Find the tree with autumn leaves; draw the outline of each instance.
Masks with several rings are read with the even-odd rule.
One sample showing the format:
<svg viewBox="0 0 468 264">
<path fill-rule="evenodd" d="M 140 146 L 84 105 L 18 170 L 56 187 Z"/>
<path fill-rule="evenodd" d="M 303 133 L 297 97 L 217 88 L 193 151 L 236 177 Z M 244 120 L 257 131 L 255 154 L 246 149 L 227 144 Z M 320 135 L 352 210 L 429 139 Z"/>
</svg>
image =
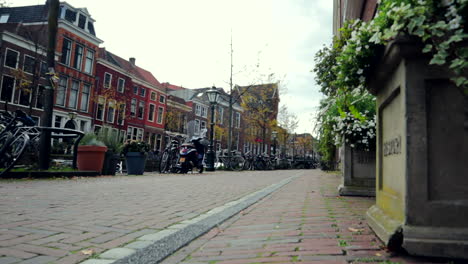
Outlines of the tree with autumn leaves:
<svg viewBox="0 0 468 264">
<path fill-rule="evenodd" d="M 272 131 L 277 125 L 277 121 L 279 97 L 278 83 L 270 83 L 268 84 L 255 85 L 247 87 L 239 87 L 242 97 L 241 105 L 244 110 L 244 120 L 248 128 L 246 140 L 256 144 L 260 144 L 262 152 L 265 150 L 265 144 L 270 141 Z"/>
</svg>

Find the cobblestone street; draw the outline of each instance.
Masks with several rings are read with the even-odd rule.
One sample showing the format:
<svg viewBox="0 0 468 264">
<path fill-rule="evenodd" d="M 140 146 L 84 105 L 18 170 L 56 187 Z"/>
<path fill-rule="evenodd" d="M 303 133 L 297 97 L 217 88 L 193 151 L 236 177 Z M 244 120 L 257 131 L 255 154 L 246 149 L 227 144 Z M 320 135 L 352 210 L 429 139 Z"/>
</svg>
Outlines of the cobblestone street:
<svg viewBox="0 0 468 264">
<path fill-rule="evenodd" d="M 129 176 L 44 180 L 0 181 L 0 264 L 21 263 L 39 264 L 44 263 L 77 263 L 92 255 L 130 242 L 143 235 L 151 233 L 178 222 L 189 219 L 209 210 L 263 188 L 300 172 L 301 171 L 276 171 L 231 173 L 218 171 L 214 173 L 179 175 L 146 174 L 142 176 Z"/>
<path fill-rule="evenodd" d="M 365 217 L 365 212 L 374 202 L 374 198 L 356 197 L 339 197 L 337 191 L 340 180 L 339 176 L 317 170 L 301 171 L 300 176 L 279 190 L 228 220 L 223 224 L 204 235 L 162 262 L 164 264 L 202 264 L 292 263 L 343 264 L 352 263 L 356 264 L 361 263 L 401 264 L 408 263 L 467 263 L 440 259 L 418 258 L 400 254 L 393 254 L 387 251 L 368 226 Z"/>
</svg>

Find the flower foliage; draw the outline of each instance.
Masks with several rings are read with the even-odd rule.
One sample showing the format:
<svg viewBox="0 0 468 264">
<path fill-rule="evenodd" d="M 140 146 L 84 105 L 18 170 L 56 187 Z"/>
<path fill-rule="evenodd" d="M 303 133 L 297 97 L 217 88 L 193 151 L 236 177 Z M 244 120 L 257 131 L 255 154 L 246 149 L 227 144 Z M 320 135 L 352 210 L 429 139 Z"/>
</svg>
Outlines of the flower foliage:
<svg viewBox="0 0 468 264">
<path fill-rule="evenodd" d="M 316 82 L 321 86 L 321 90 L 327 97 L 322 101 L 318 118 L 320 137 L 327 141 L 320 145 L 322 151 L 330 153 L 331 139 L 338 145 L 343 139 L 352 146 L 370 149 L 375 142 L 375 100 L 366 90 L 369 75 L 385 45 L 399 36 L 404 35 L 416 37 L 424 44 L 422 52 L 431 54 L 430 64 L 437 65 L 446 65 L 452 70 L 455 77 L 451 80 L 468 95 L 468 79 L 466 75 L 468 64 L 468 48 L 466 42 L 468 37 L 466 25 L 468 13 L 468 0 L 381 0 L 376 15 L 371 22 L 357 21 L 347 21 L 340 30 L 340 38 L 336 39 L 331 47 L 325 47 L 315 55 L 315 68 Z"/>
<path fill-rule="evenodd" d="M 142 141 L 130 140 L 124 144 L 122 151 L 123 154 L 125 154 L 129 152 L 140 152 L 144 153 L 149 151 L 150 149 L 150 147 L 148 143 Z"/>
</svg>

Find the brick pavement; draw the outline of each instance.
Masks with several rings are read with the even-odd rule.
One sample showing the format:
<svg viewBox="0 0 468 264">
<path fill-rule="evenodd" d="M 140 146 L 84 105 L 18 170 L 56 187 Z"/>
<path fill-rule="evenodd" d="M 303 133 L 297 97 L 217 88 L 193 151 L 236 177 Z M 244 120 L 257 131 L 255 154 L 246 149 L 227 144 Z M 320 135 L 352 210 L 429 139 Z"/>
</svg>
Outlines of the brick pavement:
<svg viewBox="0 0 468 264">
<path fill-rule="evenodd" d="M 278 171 L 266 171 L 264 172 L 221 172 L 187 175 L 167 175 L 149 174 L 142 176 L 133 176 L 63 179 L 55 180 L 32 180 L 0 181 L 0 264 L 21 263 L 39 264 L 44 263 L 71 264 L 80 262 L 94 254 L 129 243 L 146 234 L 153 233 L 173 224 L 192 218 L 214 208 L 292 176 L 301 171 L 289 171 L 285 173 Z"/>
<path fill-rule="evenodd" d="M 321 263 L 325 264 L 344 263 L 383 263 L 387 264 L 406 263 L 459 263 L 446 260 L 419 258 L 395 254 L 388 252 L 367 225 L 365 219 L 365 212 L 374 202 L 374 198 L 354 197 L 339 197 L 337 191 L 340 179 L 337 175 L 325 173 L 318 170 L 302 170 L 301 176 L 274 193 L 215 228 L 164 260 L 162 264 L 235 264 L 258 263 Z"/>
</svg>

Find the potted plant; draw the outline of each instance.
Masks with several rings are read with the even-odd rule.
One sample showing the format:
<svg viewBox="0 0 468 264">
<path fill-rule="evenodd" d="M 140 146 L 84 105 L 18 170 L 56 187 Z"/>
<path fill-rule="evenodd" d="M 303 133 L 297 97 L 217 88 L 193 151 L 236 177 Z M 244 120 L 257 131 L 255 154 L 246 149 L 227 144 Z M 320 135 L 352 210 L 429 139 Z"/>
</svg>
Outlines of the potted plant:
<svg viewBox="0 0 468 264">
<path fill-rule="evenodd" d="M 118 136 L 109 129 L 101 129 L 97 135 L 97 139 L 103 142 L 108 148 L 106 152 L 103 165 L 102 172 L 103 175 L 116 175 L 116 170 L 117 164 L 120 159 L 120 153 L 122 149 L 123 145 Z"/>
<path fill-rule="evenodd" d="M 103 142 L 98 140 L 96 135 L 91 132 L 87 132 L 84 137 L 80 140 L 77 153 L 77 166 L 79 170 L 90 171 L 96 171 L 101 172 L 103 164 L 105 153 L 107 150 L 107 148 Z"/>
<path fill-rule="evenodd" d="M 151 147 L 145 142 L 141 141 L 128 141 L 124 144 L 122 152 L 126 159 L 127 174 L 142 175 L 144 171 L 147 154 Z"/>
</svg>

